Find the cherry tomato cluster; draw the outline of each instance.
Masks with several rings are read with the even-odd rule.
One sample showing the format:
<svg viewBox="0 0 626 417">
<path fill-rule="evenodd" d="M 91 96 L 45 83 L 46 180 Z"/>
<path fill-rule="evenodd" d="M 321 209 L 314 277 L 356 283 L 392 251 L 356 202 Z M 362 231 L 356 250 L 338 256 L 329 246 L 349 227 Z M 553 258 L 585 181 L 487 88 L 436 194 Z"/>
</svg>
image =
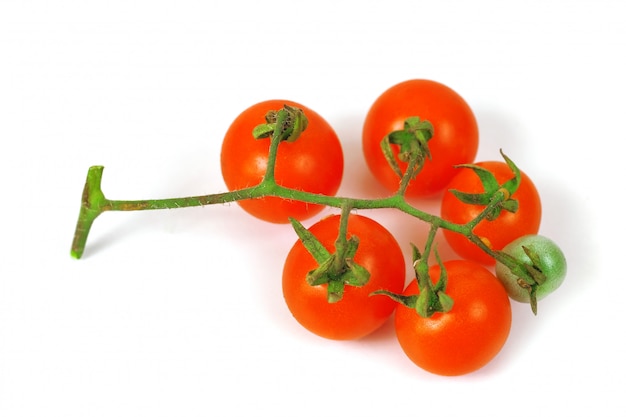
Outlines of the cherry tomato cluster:
<svg viewBox="0 0 626 417">
<path fill-rule="evenodd" d="M 541 201 L 535 185 L 524 172 L 515 172 L 508 161 L 475 161 L 479 143 L 478 123 L 472 109 L 461 96 L 449 87 L 435 81 L 416 79 L 393 85 L 375 100 L 365 118 L 362 137 L 363 154 L 371 173 L 393 195 L 401 185 L 401 175 L 408 167 L 407 156 L 419 145 L 404 139 L 413 124 L 429 121 L 432 132 L 418 170 L 402 191 L 407 198 L 416 199 L 441 195 L 441 221 L 463 225 L 480 218 L 471 230 L 482 245 L 460 233 L 444 228 L 445 239 L 459 257 L 416 268 L 416 277 L 428 276 L 433 285 L 421 286 L 418 278 L 405 287 L 405 260 L 399 244 L 389 231 L 371 218 L 351 213 L 327 216 L 306 230 L 298 222 L 318 214 L 324 206 L 269 195 L 259 198 L 238 201 L 242 208 L 257 218 L 274 223 L 293 223 L 299 238 L 286 256 L 282 278 L 284 299 L 295 319 L 309 331 L 327 339 L 348 340 L 364 337 L 377 329 L 395 313 L 394 321 L 397 338 L 405 354 L 421 368 L 439 375 L 461 375 L 481 368 L 497 355 L 508 338 L 512 317 L 510 299 L 532 303 L 559 287 L 565 275 L 565 258 L 556 243 L 538 234 L 541 218 Z M 298 103 L 284 100 L 269 100 L 252 106 L 241 113 L 226 132 L 221 155 L 222 174 L 229 191 L 239 190 L 260 184 L 267 172 L 270 141 L 253 137 L 251 133 L 268 115 L 286 105 L 302 110 L 308 119 L 298 139 L 281 143 L 277 150 L 273 175 L 278 186 L 329 196 L 337 194 L 343 175 L 343 152 L 339 138 L 331 126 L 316 112 Z M 488 187 L 505 194 L 499 210 L 479 218 L 489 202 L 481 198 Z M 419 314 L 419 293 L 431 290 L 442 309 Z M 511 195 L 502 184 L 508 183 L 516 187 Z M 419 265 L 420 253 L 415 249 L 414 265 Z M 343 236 L 340 232 L 342 220 L 346 222 Z M 332 256 L 341 247 L 342 257 Z"/>
</svg>

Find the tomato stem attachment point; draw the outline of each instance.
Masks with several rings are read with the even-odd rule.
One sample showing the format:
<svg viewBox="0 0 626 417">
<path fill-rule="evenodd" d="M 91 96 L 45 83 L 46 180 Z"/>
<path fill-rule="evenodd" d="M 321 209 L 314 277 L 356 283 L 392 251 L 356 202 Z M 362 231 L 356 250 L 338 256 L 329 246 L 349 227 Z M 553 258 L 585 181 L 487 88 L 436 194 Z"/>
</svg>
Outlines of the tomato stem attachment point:
<svg viewBox="0 0 626 417">
<path fill-rule="evenodd" d="M 431 159 L 430 151 L 427 142 L 434 136 L 434 129 L 432 124 L 426 120 L 421 120 L 418 116 L 410 117 L 405 120 L 403 129 L 391 132 L 383 138 L 380 145 L 385 158 L 393 170 L 401 179 L 398 194 L 403 195 L 411 180 L 413 180 L 421 170 L 426 159 Z M 407 164 L 404 173 L 397 161 L 399 161 Z M 399 147 L 396 157 L 393 151 L 391 145 L 395 145 Z"/>
<path fill-rule="evenodd" d="M 291 142 L 297 140 L 302 133 L 307 128 L 308 120 L 301 109 L 291 106 L 285 105 L 281 110 L 268 112 L 266 116 L 266 124 L 257 126 L 252 132 L 253 136 L 257 139 L 263 138 L 271 136 L 270 146 L 266 171 L 262 183 L 275 183 L 275 171 L 276 159 L 279 145 L 282 141 Z"/>
<path fill-rule="evenodd" d="M 332 303 L 338 302 L 342 299 L 346 284 L 359 287 L 365 285 L 369 281 L 370 275 L 366 268 L 354 262 L 354 256 L 358 248 L 359 240 L 357 236 L 346 237 L 351 207 L 350 202 L 342 206 L 338 236 L 335 242 L 335 249 L 334 253 L 329 252 L 313 234 L 298 221 L 292 218 L 290 221 L 300 240 L 318 264 L 318 267 L 307 274 L 306 279 L 308 284 L 314 286 L 327 284 L 327 302 Z"/>
<path fill-rule="evenodd" d="M 425 318 L 429 318 L 436 313 L 444 313 L 450 311 L 454 303 L 453 299 L 445 292 L 447 284 L 447 273 L 442 261 L 436 248 L 432 249 L 437 262 L 440 268 L 440 274 L 438 282 L 434 284 L 430 276 L 428 260 L 439 225 L 435 221 L 431 227 L 425 246 L 424 254 L 421 254 L 417 246 L 411 244 L 413 256 L 413 266 L 419 290 L 419 294 L 415 296 L 406 296 L 399 294 L 395 294 L 385 290 L 374 291 L 371 295 L 385 295 L 409 308 L 414 309 L 416 313 Z"/>
<path fill-rule="evenodd" d="M 531 309 L 534 315 L 537 315 L 538 306 L 537 293 L 538 288 L 547 280 L 546 276 L 540 266 L 541 262 L 537 253 L 531 248 L 526 246 L 522 246 L 523 251 L 529 259 L 529 263 L 524 262 L 514 257 L 503 251 L 495 251 L 493 255 L 496 261 L 507 267 L 517 278 L 517 284 L 523 289 L 528 291 Z"/>
</svg>

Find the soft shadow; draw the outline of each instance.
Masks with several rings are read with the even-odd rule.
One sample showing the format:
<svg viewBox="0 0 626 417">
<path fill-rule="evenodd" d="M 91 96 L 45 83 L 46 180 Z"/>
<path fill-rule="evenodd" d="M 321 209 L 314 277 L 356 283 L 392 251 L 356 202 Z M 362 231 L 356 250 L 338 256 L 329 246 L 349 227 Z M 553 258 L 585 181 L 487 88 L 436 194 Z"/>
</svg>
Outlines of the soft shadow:
<svg viewBox="0 0 626 417">
<path fill-rule="evenodd" d="M 593 198 L 589 195 L 585 196 L 578 189 L 566 189 L 564 184 L 556 184 L 547 177 L 539 179 L 538 184 L 539 191 L 542 196 L 543 210 L 540 234 L 552 239 L 557 243 L 564 253 L 567 261 L 567 276 L 558 291 L 559 296 L 573 292 L 580 293 L 585 291 L 587 287 L 591 285 L 594 278 L 599 278 L 594 272 L 597 268 L 597 256 L 599 249 L 596 237 L 588 219 L 592 217 L 592 213 L 587 212 Z M 548 303 L 550 298 L 545 299 Z M 541 300 L 539 304 L 541 308 Z"/>
<path fill-rule="evenodd" d="M 119 213 L 102 213 L 99 217 L 93 224 L 83 252 L 82 259 L 87 259 L 98 254 L 102 251 L 111 247 L 124 240 L 123 237 L 130 235 L 146 226 L 145 221 L 140 221 L 134 216 L 112 227 L 101 223 L 106 223 L 102 217 L 106 215 L 119 215 Z M 96 227 L 104 232 L 95 231 Z"/>
<path fill-rule="evenodd" d="M 379 343 L 383 342 L 386 343 L 390 340 L 395 340 L 395 329 L 393 317 L 393 313 L 385 322 L 382 326 L 370 334 L 360 339 L 359 338 L 359 342 L 368 343 Z"/>
</svg>

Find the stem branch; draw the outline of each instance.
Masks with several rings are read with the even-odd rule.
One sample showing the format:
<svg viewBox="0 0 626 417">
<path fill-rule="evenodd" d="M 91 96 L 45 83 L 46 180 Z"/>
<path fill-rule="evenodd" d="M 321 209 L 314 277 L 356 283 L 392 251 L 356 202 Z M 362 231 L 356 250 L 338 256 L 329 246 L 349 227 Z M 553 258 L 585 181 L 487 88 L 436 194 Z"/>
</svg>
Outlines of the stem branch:
<svg viewBox="0 0 626 417">
<path fill-rule="evenodd" d="M 270 196 L 320 205 L 341 208 L 343 213 L 348 213 L 354 209 L 396 209 L 432 225 L 425 256 L 429 254 L 434 234 L 440 227 L 466 236 L 484 250 L 493 255 L 492 251 L 472 231 L 477 224 L 491 213 L 506 197 L 502 191 L 498 192 L 479 216 L 466 224 L 456 224 L 418 209 L 407 202 L 405 198 L 405 192 L 410 182 L 422 168 L 424 159 L 424 151 L 420 149 L 432 135 L 432 128 L 427 121 L 415 126 L 418 142 L 409 142 L 407 168 L 401 179 L 398 192 L 392 196 L 373 200 L 323 195 L 284 187 L 276 183 L 274 176 L 278 146 L 282 140 L 295 140 L 299 134 L 306 126 L 306 117 L 296 109 L 286 108 L 276 114 L 275 127 L 272 133 L 265 176 L 258 185 L 236 191 L 179 198 L 140 200 L 110 200 L 105 197 L 101 189 L 103 166 L 93 166 L 89 168 L 83 192 L 80 210 L 71 248 L 71 255 L 77 259 L 82 256 L 92 224 L 99 215 L 106 211 L 129 211 L 167 209 L 221 204 L 243 200 Z M 342 223 L 344 230 L 340 232 L 338 239 L 339 248 L 346 243 L 345 230 L 346 224 Z M 425 154 L 429 156 L 426 149 Z"/>
</svg>

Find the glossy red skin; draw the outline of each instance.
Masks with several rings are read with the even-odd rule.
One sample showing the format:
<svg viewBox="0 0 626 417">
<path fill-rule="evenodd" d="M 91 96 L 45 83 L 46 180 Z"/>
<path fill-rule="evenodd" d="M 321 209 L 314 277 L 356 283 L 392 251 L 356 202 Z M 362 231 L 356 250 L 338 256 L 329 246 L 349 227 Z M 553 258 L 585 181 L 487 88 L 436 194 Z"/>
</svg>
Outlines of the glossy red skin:
<svg viewBox="0 0 626 417">
<path fill-rule="evenodd" d="M 280 110 L 286 104 L 302 109 L 308 119 L 308 127 L 295 142 L 282 142 L 279 146 L 275 168 L 275 179 L 279 185 L 318 194 L 335 195 L 341 183 L 344 163 L 341 144 L 333 128 L 316 112 L 298 103 L 287 100 L 268 100 L 254 105 L 243 111 L 233 122 L 226 132 L 221 151 L 221 167 L 224 180 L 230 191 L 246 188 L 259 184 L 265 175 L 271 138 L 254 139 L 251 132 L 257 125 L 265 123 L 265 114 L 271 110 Z M 239 201 L 239 205 L 250 214 L 263 220 L 275 223 L 287 223 L 290 216 L 302 221 L 320 212 L 324 206 L 272 197 L 265 198 Z"/>
<path fill-rule="evenodd" d="M 431 318 L 422 318 L 415 310 L 399 304 L 395 314 L 395 325 L 397 338 L 405 354 L 419 367 L 431 373 L 447 376 L 456 376 L 476 371 L 486 365 L 500 352 L 506 341 L 510 332 L 512 315 L 509 298 L 503 286 L 491 272 L 479 264 L 463 260 L 454 260 L 443 263 L 449 275 L 446 293 L 455 301 L 452 310 L 446 313 L 435 313 Z M 404 295 L 412 295 L 420 293 L 415 279 L 405 288 Z M 440 274 L 440 266 L 432 266 L 430 270 L 431 277 L 436 283 Z"/>
<path fill-rule="evenodd" d="M 498 218 L 494 221 L 482 220 L 474 230 L 477 235 L 486 238 L 490 243 L 493 250 L 501 250 L 509 243 L 522 236 L 537 233 L 540 227 L 542 210 L 540 196 L 534 184 L 528 176 L 522 172 L 522 179 L 519 187 L 512 197 L 520 202 L 516 214 L 503 210 Z M 463 224 L 473 219 L 483 210 L 484 206 L 461 203 L 452 193 L 446 192 L 443 197 L 441 207 L 441 218 L 459 224 Z M 488 265 L 495 265 L 495 260 L 463 236 L 444 229 L 444 236 L 454 251 L 463 258 L 473 260 Z M 470 169 L 461 168 L 449 185 L 449 189 L 457 189 L 464 192 L 479 193 L 483 191 L 482 184 L 476 174 Z M 505 162 L 497 161 L 487 161 L 476 164 L 487 169 L 493 173 L 500 184 L 514 177 L 513 173 Z"/>
<path fill-rule="evenodd" d="M 301 241 L 297 241 L 290 251 L 285 261 L 282 282 L 285 301 L 294 318 L 304 327 L 313 333 L 325 338 L 336 340 L 352 340 L 362 338 L 379 328 L 392 314 L 396 306 L 394 301 L 384 296 L 369 296 L 372 291 L 384 289 L 397 293 L 401 292 L 404 286 L 406 272 L 403 254 L 396 240 L 382 225 L 367 217 L 352 214 L 348 224 L 348 236 L 357 235 L 360 242 L 354 261 L 367 269 L 371 275 L 367 284 L 362 287 L 358 287 L 346 285 L 343 297 L 338 303 L 327 303 L 327 285 L 311 286 L 306 281 L 306 274 L 317 267 L 317 263 L 305 248 Z M 338 232 L 340 215 L 333 215 L 323 219 L 309 229 L 332 254 L 334 245 Z"/>
<path fill-rule="evenodd" d="M 402 129 L 405 120 L 409 117 L 417 116 L 421 119 L 430 121 L 434 128 L 434 136 L 428 143 L 432 159 L 426 161 L 422 170 L 410 184 L 405 195 L 411 197 L 423 197 L 432 196 L 442 192 L 455 174 L 454 165 L 473 162 L 478 148 L 478 126 L 473 112 L 465 100 L 456 92 L 443 84 L 428 80 L 416 79 L 406 81 L 391 87 L 379 96 L 368 111 L 363 128 L 362 141 L 364 155 L 370 170 L 374 176 L 384 187 L 393 192 L 398 189 L 400 178 L 390 167 L 381 150 L 380 143 L 385 136 L 393 131 Z M 405 164 L 398 161 L 399 166 L 404 170 Z M 392 145 L 396 153 L 398 146 Z"/>
</svg>

